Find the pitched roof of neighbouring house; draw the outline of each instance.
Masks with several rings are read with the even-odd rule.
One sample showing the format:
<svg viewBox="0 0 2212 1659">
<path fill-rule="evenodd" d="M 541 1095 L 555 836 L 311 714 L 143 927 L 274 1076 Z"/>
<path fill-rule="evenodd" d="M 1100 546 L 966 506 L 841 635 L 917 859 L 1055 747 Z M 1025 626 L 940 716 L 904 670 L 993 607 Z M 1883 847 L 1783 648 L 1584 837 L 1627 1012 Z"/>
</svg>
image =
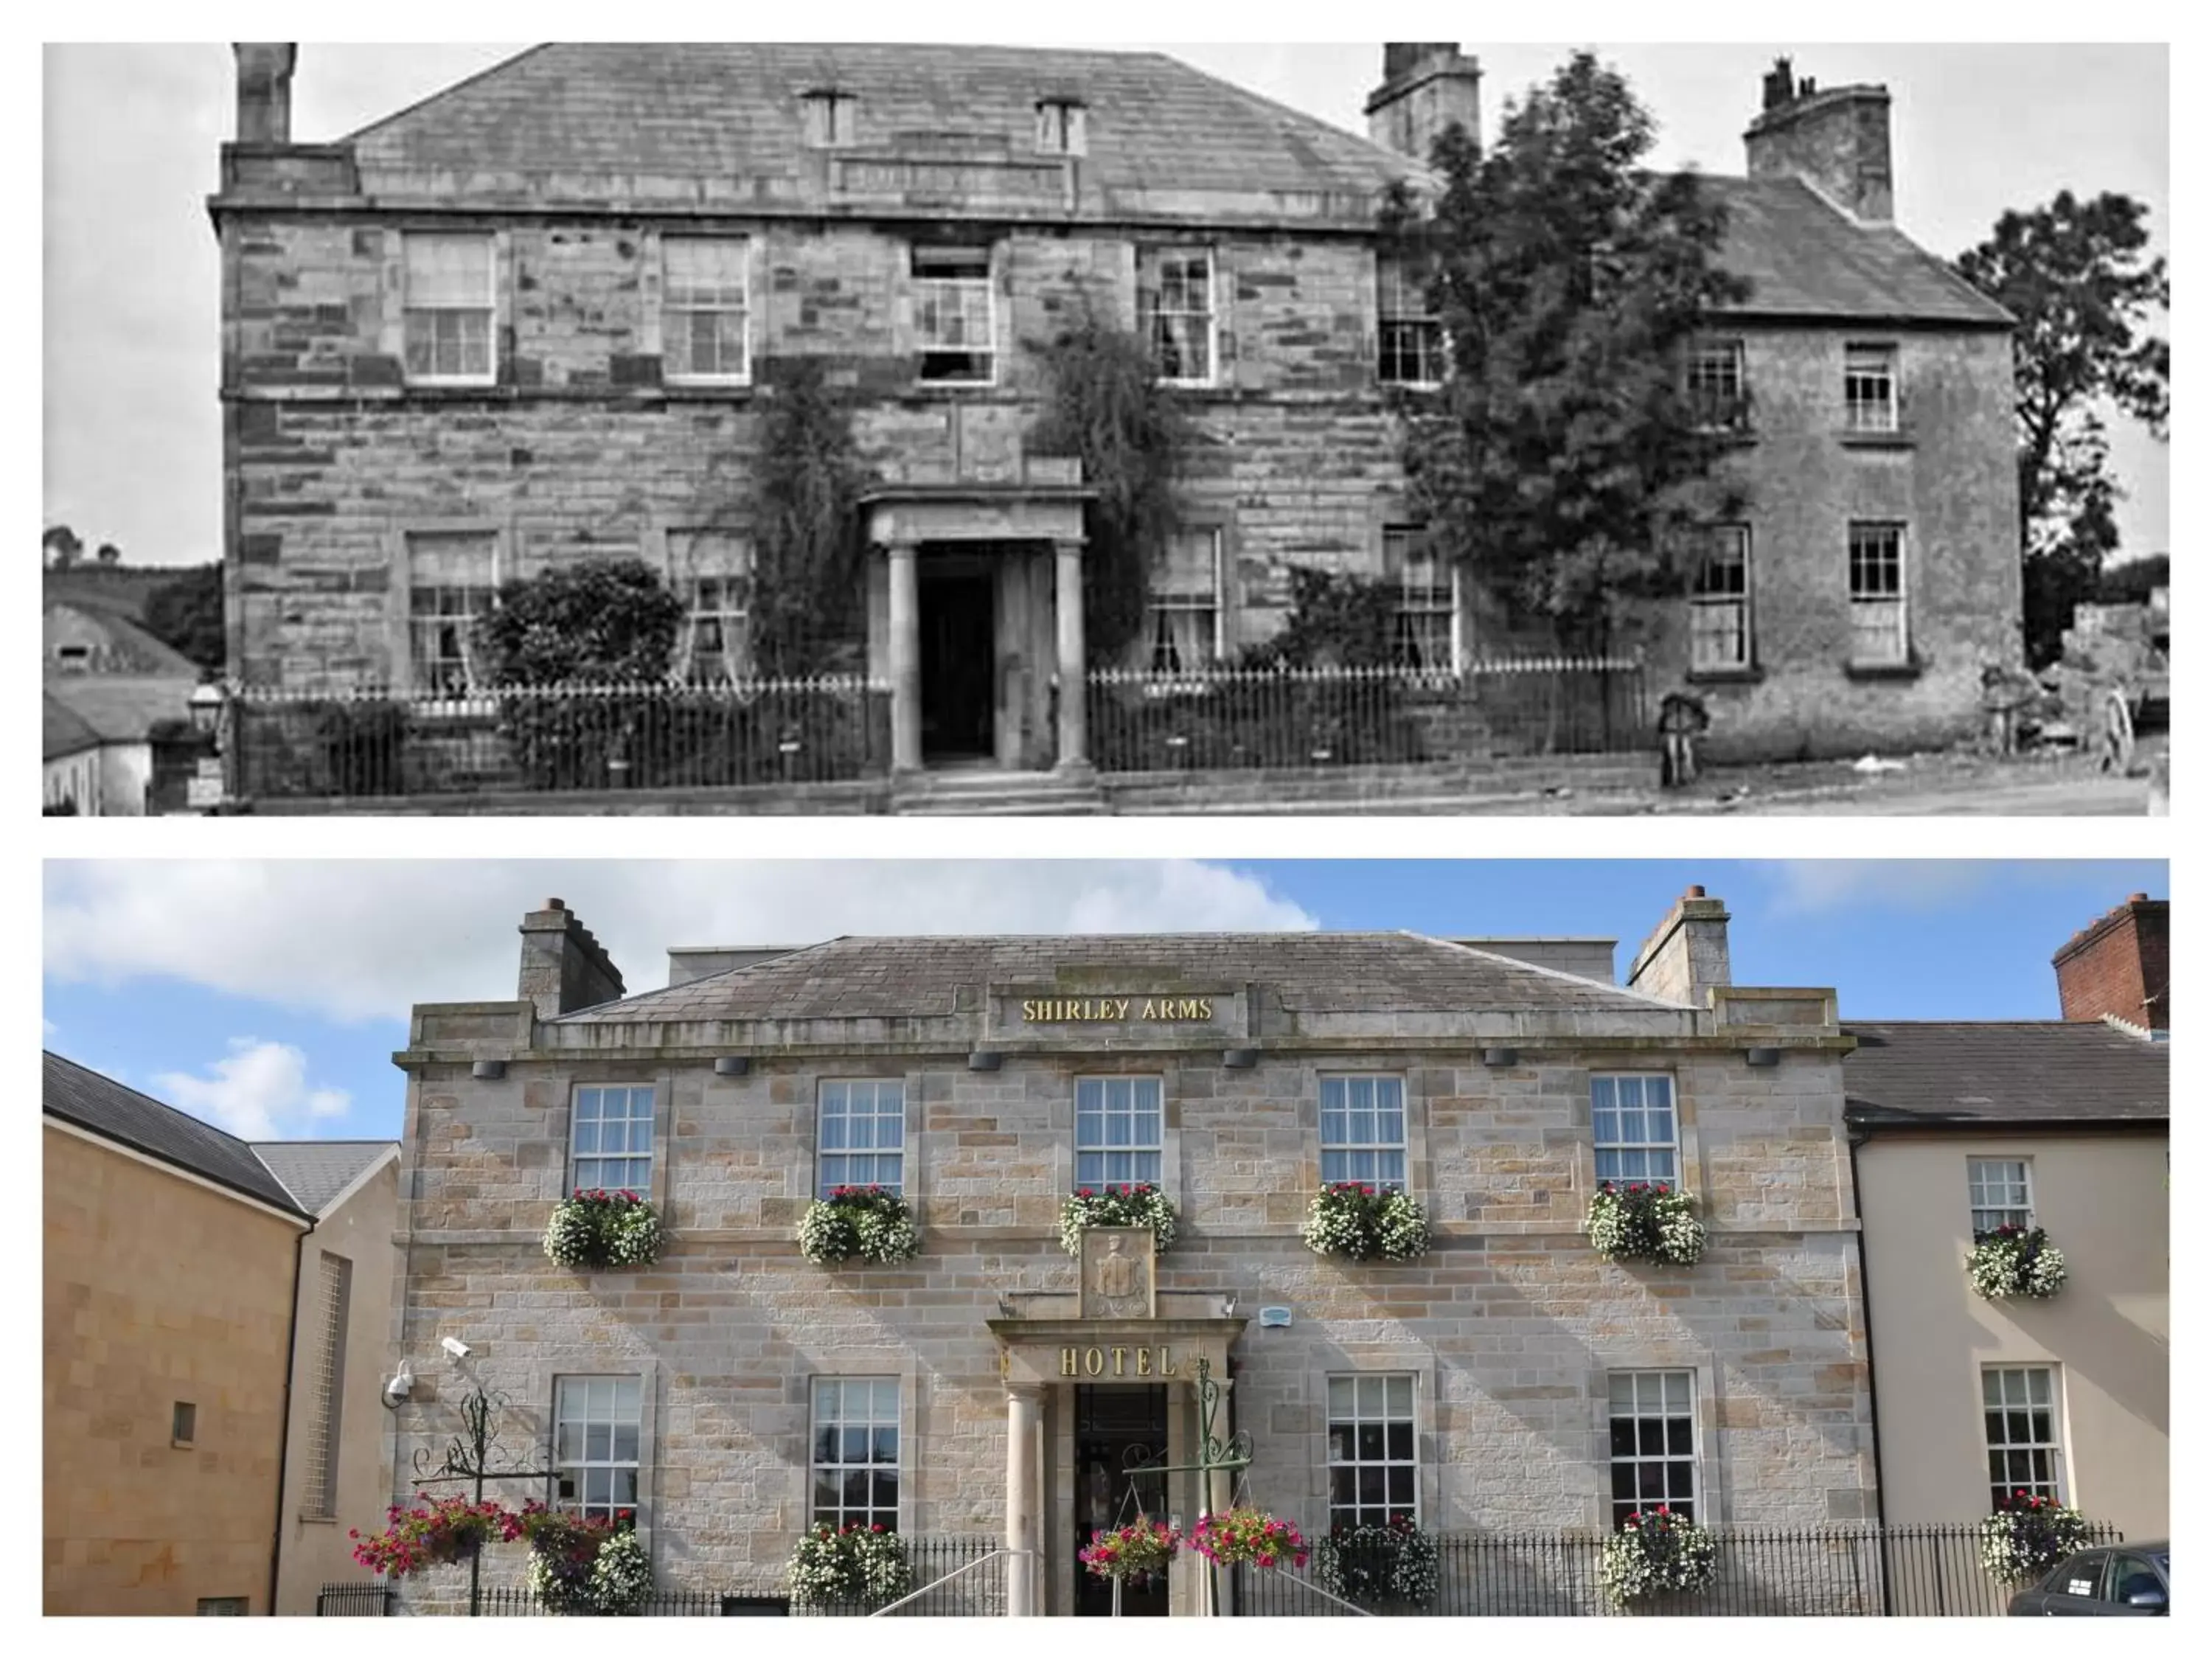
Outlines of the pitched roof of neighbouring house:
<svg viewBox="0 0 2212 1659">
<path fill-rule="evenodd" d="M 154 726 L 167 721 L 190 720 L 190 698 L 198 677 L 150 677 L 88 673 L 51 678 L 43 682 L 49 702 L 58 702 L 107 743 L 144 742 Z"/>
<path fill-rule="evenodd" d="M 1843 1062 L 1847 1116 L 1872 1124 L 2048 1123 L 2088 1121 L 2166 1121 L 2169 1116 L 2170 1045 L 2131 1036 L 2100 1022 L 2029 1021 L 2026 1022 L 1848 1022 L 1844 1028 L 1860 1044 Z"/>
<path fill-rule="evenodd" d="M 319 1215 L 329 1203 L 385 1156 L 397 1150 L 398 1143 L 388 1139 L 257 1141 L 247 1144 L 303 1208 Z"/>
<path fill-rule="evenodd" d="M 103 742 L 101 734 L 64 701 L 57 699 L 49 688 L 43 696 L 43 759 L 50 760 L 96 748 Z"/>
<path fill-rule="evenodd" d="M 248 1143 L 111 1079 L 48 1051 L 44 1054 L 43 1103 L 46 1113 L 216 1183 L 289 1212 L 311 1214 L 276 1176 Z"/>
<path fill-rule="evenodd" d="M 569 1023 L 928 1017 L 956 1013 L 960 995 L 992 985 L 1045 986 L 1060 982 L 1064 969 L 1083 975 L 1087 990 L 1102 975 L 1119 978 L 1116 993 L 1149 983 L 1168 991 L 1177 983 L 1217 988 L 1256 981 L 1273 988 L 1287 1010 L 1333 1012 L 1537 1011 L 1650 1013 L 1674 1007 L 1633 992 L 1447 941 L 1406 933 L 1253 933 L 840 938 L 767 961 L 562 1016 Z"/>
<path fill-rule="evenodd" d="M 94 673 L 180 677 L 197 682 L 200 670 L 191 659 L 148 629 L 128 609 L 128 597 L 94 593 L 46 599 L 44 608 L 46 626 L 50 629 L 74 617 L 98 629 L 103 636 L 106 661 L 113 665 L 90 670 Z"/>
</svg>

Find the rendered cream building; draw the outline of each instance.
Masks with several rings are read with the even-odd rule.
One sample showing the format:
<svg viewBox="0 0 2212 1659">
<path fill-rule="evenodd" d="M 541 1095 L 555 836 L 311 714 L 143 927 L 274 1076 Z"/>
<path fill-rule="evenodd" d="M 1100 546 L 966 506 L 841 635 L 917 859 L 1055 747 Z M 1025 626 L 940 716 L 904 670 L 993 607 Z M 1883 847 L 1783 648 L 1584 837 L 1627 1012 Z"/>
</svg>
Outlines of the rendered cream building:
<svg viewBox="0 0 2212 1659">
<path fill-rule="evenodd" d="M 1009 1589 L 1017 1611 L 1089 1609 L 1073 1553 L 1089 1526 L 1125 1517 L 1129 1459 L 1194 1461 L 1196 1363 L 1228 1387 L 1218 1429 L 1251 1435 L 1250 1498 L 1307 1529 L 1412 1510 L 1431 1529 L 1604 1529 L 1640 1495 L 1728 1524 L 1859 1522 L 1875 1512 L 1864 1328 L 1833 994 L 1730 986 L 1723 905 L 1692 889 L 1613 984 L 1611 940 L 1456 941 L 1399 933 L 837 939 L 809 947 L 672 951 L 669 987 L 629 997 L 601 946 L 557 900 L 526 917 L 517 998 L 416 1008 L 407 1051 L 405 1273 L 398 1352 L 419 1381 L 394 1419 L 399 1491 L 418 1447 L 441 1451 L 471 1386 L 506 1395 L 512 1441 L 557 1446 L 553 1493 L 599 1511 L 634 1504 L 662 1585 L 772 1595 L 796 1540 L 817 1519 L 893 1524 L 902 1534 L 988 1534 L 1038 1554 Z M 1613 1267 L 1594 1256 L 1581 1224 L 1600 1172 L 1678 1178 L 1699 1200 L 1711 1242 L 1695 1267 Z M 1431 1252 L 1401 1266 L 1317 1258 L 1297 1235 L 1317 1185 L 1343 1172 L 1403 1179 L 1431 1218 Z M 1055 1231 L 1061 1200 L 1080 1182 L 1158 1180 L 1179 1210 L 1182 1233 L 1152 1266 L 1077 1272 Z M 647 1192 L 666 1224 L 656 1267 L 588 1274 L 552 1267 L 539 1240 L 560 1194 L 602 1184 Z M 802 1210 L 835 1184 L 896 1184 L 917 1210 L 923 1252 L 901 1267 L 811 1265 L 793 1239 Z M 1195 1518 L 1199 1476 L 1176 1474 L 1147 1494 L 1152 1510 Z M 1167 1601 L 1191 1611 L 1194 1583 L 1180 1562 Z M 408 1583 L 410 1599 L 446 1595 L 434 1577 Z"/>
</svg>

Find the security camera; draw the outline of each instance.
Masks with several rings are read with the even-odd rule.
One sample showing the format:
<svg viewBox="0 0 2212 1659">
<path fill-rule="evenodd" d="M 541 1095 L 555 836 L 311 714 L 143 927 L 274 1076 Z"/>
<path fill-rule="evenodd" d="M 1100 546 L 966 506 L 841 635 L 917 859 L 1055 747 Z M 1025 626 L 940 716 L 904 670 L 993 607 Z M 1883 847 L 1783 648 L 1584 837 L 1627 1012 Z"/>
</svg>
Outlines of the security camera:
<svg viewBox="0 0 2212 1659">
<path fill-rule="evenodd" d="M 468 1344 L 455 1337 L 449 1335 L 441 1338 L 442 1348 L 456 1361 L 467 1358 L 471 1351 Z"/>
<path fill-rule="evenodd" d="M 387 1405 L 394 1406 L 407 1400 L 411 1394 L 414 1380 L 404 1362 L 398 1371 L 384 1386 L 383 1395 Z"/>
</svg>

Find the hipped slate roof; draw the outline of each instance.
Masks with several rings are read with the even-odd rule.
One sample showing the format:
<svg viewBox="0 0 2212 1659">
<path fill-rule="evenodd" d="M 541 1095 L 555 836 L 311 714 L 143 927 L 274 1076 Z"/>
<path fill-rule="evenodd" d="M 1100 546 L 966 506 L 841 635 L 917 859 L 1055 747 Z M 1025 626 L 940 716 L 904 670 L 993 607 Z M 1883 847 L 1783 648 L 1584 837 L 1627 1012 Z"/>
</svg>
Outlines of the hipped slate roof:
<svg viewBox="0 0 2212 1659">
<path fill-rule="evenodd" d="M 304 1216 L 309 1213 L 245 1141 L 63 1057 L 46 1051 L 44 1056 L 43 1103 L 46 1113 L 274 1206 Z"/>
<path fill-rule="evenodd" d="M 302 1206 L 318 1214 L 376 1161 L 397 1146 L 392 1140 L 296 1141 L 259 1141 L 249 1143 L 253 1152 Z"/>
<path fill-rule="evenodd" d="M 43 696 L 43 759 L 51 760 L 100 746 L 103 736 L 83 718 L 47 689 Z"/>
<path fill-rule="evenodd" d="M 145 742 L 155 726 L 167 720 L 188 721 L 194 680 L 187 677 L 161 678 L 88 673 L 51 678 L 43 683 L 49 702 L 62 703 L 103 742 L 125 744 Z"/>
<path fill-rule="evenodd" d="M 1036 101 L 1056 94 L 1076 98 L 1087 107 L 1086 185 L 1194 191 L 1367 191 L 1418 170 L 1405 158 L 1160 54 L 945 45 L 726 43 L 693 44 L 559 43 L 540 46 L 351 136 L 362 170 L 428 171 L 794 179 L 803 171 L 798 100 L 809 90 L 839 90 L 859 99 L 861 155 L 900 135 L 975 134 L 1006 141 L 1014 157 L 1033 156 Z"/>
<path fill-rule="evenodd" d="M 957 998 L 993 988 L 1069 986 L 1071 992 L 1172 990 L 1182 985 L 1222 989 L 1253 982 L 1265 983 L 1292 1012 L 1630 1011 L 1645 1014 L 1669 1006 L 1635 993 L 1443 940 L 1403 933 L 1273 933 L 1058 936 L 842 937 L 781 957 L 574 1012 L 560 1023 L 941 1017 L 960 1011 Z M 1063 981 L 1063 967 L 1080 976 Z"/>
<path fill-rule="evenodd" d="M 1843 1062 L 1847 1117 L 1872 1125 L 2033 1124 L 2077 1121 L 2164 1121 L 2169 1118 L 2169 1045 L 2129 1036 L 2100 1022 L 1847 1023 L 1860 1046 Z"/>
</svg>

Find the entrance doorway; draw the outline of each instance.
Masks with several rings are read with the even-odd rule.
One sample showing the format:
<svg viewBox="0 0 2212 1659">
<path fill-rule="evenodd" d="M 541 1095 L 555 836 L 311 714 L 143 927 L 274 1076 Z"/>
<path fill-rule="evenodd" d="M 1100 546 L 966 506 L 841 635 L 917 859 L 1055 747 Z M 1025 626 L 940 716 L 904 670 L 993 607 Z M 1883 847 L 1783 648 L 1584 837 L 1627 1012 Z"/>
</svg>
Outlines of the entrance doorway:
<svg viewBox="0 0 2212 1659">
<path fill-rule="evenodd" d="M 994 755 L 996 641 L 994 568 L 988 561 L 953 556 L 933 556 L 922 558 L 918 574 L 921 744 L 924 760 L 976 760 Z"/>
<path fill-rule="evenodd" d="M 1164 1384 L 1079 1385 L 1074 1387 L 1075 1550 L 1088 1547 L 1094 1532 L 1131 1523 L 1141 1515 L 1157 1520 L 1167 1520 L 1164 1475 L 1132 1474 L 1133 1465 L 1165 1462 L 1169 1392 Z M 1125 1583 L 1121 1598 L 1122 1616 L 1167 1616 L 1169 1607 L 1166 1580 L 1161 1577 L 1144 1583 Z M 1089 1572 L 1078 1557 L 1074 1562 L 1077 1577 L 1075 1610 L 1078 1616 L 1107 1616 L 1112 1612 L 1112 1583 Z"/>
</svg>

